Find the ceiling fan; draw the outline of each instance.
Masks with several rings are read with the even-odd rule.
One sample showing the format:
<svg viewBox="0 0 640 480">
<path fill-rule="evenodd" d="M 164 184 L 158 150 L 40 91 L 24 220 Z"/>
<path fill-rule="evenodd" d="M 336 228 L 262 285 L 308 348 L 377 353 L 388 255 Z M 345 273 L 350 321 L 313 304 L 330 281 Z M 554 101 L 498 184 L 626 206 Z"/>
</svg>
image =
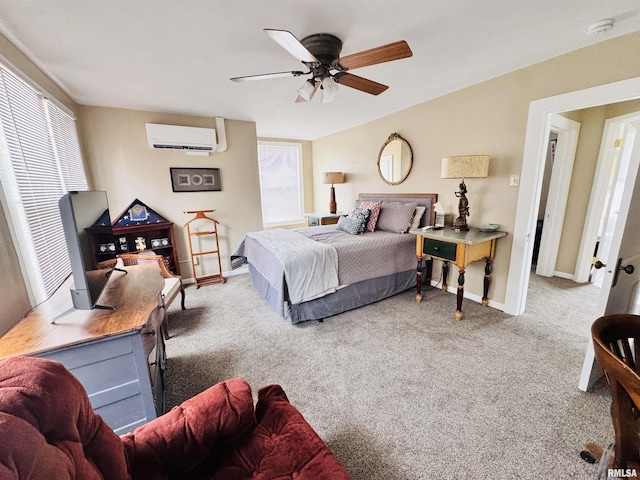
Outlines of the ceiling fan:
<svg viewBox="0 0 640 480">
<path fill-rule="evenodd" d="M 327 103 L 333 100 L 337 94 L 338 88 L 337 83 L 377 96 L 389 87 L 376 82 L 347 72 L 353 69 L 405 58 L 412 56 L 412 52 L 406 41 L 399 41 L 357 53 L 341 57 L 342 41 L 335 36 L 327 33 L 312 34 L 299 41 L 290 31 L 273 29 L 263 29 L 272 39 L 305 65 L 308 71 L 287 71 L 230 78 L 232 81 L 239 82 L 293 76 L 312 75 L 298 90 L 297 103 L 310 101 L 318 90 L 321 89 L 321 103 Z"/>
</svg>

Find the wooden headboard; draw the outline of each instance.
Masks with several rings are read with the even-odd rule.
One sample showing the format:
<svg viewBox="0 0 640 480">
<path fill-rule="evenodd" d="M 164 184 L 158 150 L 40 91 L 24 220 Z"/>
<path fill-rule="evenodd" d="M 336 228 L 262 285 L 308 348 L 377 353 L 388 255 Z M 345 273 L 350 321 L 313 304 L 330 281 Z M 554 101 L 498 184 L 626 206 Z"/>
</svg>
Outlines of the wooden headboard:
<svg viewBox="0 0 640 480">
<path fill-rule="evenodd" d="M 408 203 L 413 202 L 417 203 L 420 206 L 424 206 L 426 209 L 420 226 L 431 225 L 435 225 L 435 217 L 436 215 L 433 206 L 437 201 L 437 194 L 415 193 L 362 193 L 358 195 L 358 201 L 395 201 Z"/>
</svg>

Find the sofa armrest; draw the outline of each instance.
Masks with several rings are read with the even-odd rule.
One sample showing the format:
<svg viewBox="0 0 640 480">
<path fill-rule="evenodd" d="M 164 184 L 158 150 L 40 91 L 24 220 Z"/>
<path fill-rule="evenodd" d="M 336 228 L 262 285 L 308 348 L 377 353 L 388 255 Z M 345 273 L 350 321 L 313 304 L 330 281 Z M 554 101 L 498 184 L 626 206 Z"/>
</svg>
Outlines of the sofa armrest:
<svg viewBox="0 0 640 480">
<path fill-rule="evenodd" d="M 215 385 L 178 406 L 167 413 L 138 428 L 131 433 L 121 436 L 127 454 L 130 470 L 134 479 L 158 479 L 187 472 L 207 458 L 215 458 L 218 452 L 247 435 L 255 425 L 253 402 L 250 386 L 243 379 L 232 379 Z"/>
<path fill-rule="evenodd" d="M 288 400 L 282 388 L 278 385 L 270 385 L 259 390 L 256 411 L 257 426 L 249 436 L 228 456 L 217 464 L 215 474 L 209 474 L 208 479 L 223 480 L 231 478 L 294 478 L 298 480 L 350 480 L 349 475 L 325 443 L 305 420 L 302 415 Z"/>
</svg>

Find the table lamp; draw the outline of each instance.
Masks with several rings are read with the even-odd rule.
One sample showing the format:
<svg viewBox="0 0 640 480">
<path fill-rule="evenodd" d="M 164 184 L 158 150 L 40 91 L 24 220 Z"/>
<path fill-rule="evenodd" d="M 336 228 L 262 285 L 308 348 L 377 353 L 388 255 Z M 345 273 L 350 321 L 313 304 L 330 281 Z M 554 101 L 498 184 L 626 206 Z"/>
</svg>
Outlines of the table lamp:
<svg viewBox="0 0 640 480">
<path fill-rule="evenodd" d="M 468 200 L 466 196 L 467 190 L 464 180 L 466 178 L 483 178 L 488 176 L 489 159 L 489 155 L 468 155 L 464 156 L 455 156 L 443 158 L 441 168 L 441 178 L 461 178 L 460 186 L 460 190 L 455 193 L 459 200 L 459 215 L 452 223 L 452 229 L 456 231 L 468 231 L 469 229 L 465 218 L 469 215 L 469 209 Z"/>
<path fill-rule="evenodd" d="M 337 206 L 335 198 L 335 193 L 334 184 L 340 184 L 344 183 L 344 172 L 325 172 L 323 184 L 331 184 L 329 209 L 330 213 L 335 214 L 337 211 Z"/>
</svg>

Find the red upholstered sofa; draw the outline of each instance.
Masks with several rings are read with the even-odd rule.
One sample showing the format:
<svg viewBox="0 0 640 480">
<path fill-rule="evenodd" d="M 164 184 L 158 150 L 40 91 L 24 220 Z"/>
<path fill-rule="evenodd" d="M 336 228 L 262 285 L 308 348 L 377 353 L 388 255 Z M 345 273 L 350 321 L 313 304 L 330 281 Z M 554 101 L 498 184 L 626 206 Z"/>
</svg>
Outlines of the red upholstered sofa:
<svg viewBox="0 0 640 480">
<path fill-rule="evenodd" d="M 82 480 L 105 479 L 121 480 L 132 479 L 214 479 L 218 480 L 261 479 L 342 480 L 350 477 L 325 444 L 289 401 L 280 386 L 272 385 L 260 390 L 255 410 L 249 385 L 243 379 L 233 379 L 215 385 L 154 420 L 121 437 L 117 436 L 92 409 L 84 389 L 77 379 L 59 363 L 32 357 L 18 357 L 0 361 L 0 480 L 17 479 L 75 479 Z"/>
</svg>

